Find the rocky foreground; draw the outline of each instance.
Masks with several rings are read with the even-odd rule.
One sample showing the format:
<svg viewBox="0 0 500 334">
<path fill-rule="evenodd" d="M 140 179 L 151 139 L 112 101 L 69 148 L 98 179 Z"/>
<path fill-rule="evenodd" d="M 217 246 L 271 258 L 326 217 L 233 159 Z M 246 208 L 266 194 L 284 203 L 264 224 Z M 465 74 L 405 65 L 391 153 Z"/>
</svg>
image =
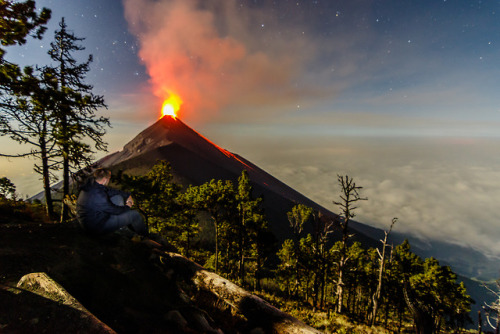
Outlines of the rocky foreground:
<svg viewBox="0 0 500 334">
<path fill-rule="evenodd" d="M 135 242 L 124 236 L 116 234 L 99 237 L 89 236 L 73 224 L 17 223 L 0 225 L 0 332 L 5 333 L 224 333 L 319 333 L 313 329 L 236 286 L 181 256 L 147 241 Z"/>
</svg>

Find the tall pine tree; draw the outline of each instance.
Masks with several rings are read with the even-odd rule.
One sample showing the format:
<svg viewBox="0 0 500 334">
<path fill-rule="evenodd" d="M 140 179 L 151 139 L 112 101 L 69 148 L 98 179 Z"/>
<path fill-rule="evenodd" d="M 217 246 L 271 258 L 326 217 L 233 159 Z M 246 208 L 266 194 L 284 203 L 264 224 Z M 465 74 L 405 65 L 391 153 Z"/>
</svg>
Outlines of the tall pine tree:
<svg viewBox="0 0 500 334">
<path fill-rule="evenodd" d="M 28 145 L 28 150 L 12 154 L 0 154 L 0 156 L 11 157 L 21 157 L 32 156 L 36 158 L 35 171 L 42 175 L 43 186 L 46 202 L 47 215 L 51 219 L 55 219 L 50 183 L 53 179 L 52 170 L 57 169 L 57 152 L 53 130 L 54 99 L 53 93 L 56 86 L 53 74 L 49 69 L 35 70 L 31 67 L 26 67 L 18 81 L 19 85 L 18 89 L 7 96 L 2 97 L 3 104 L 2 108 L 3 121 L 0 122 L 0 134 L 9 136 L 13 140 L 21 144 Z"/>
<path fill-rule="evenodd" d="M 55 32 L 55 40 L 51 44 L 51 48 L 48 53 L 54 62 L 55 76 L 58 82 L 56 95 L 58 100 L 54 116 L 56 120 L 54 125 L 56 141 L 61 153 L 62 161 L 63 185 L 62 194 L 63 198 L 70 193 L 70 167 L 81 168 L 82 164 L 90 162 L 93 151 L 85 139 L 92 141 L 96 150 L 106 150 L 106 144 L 102 138 L 105 133 L 105 128 L 110 125 L 107 117 L 97 117 L 95 113 L 100 108 L 106 107 L 103 96 L 96 95 L 92 93 L 93 86 L 84 82 L 85 76 L 90 70 L 89 66 L 93 59 L 91 54 L 86 62 L 80 63 L 73 57 L 74 52 L 86 49 L 77 43 L 85 39 L 77 37 L 68 30 L 63 17 L 59 25 L 60 29 Z M 67 219 L 67 206 L 63 205 L 61 216 L 61 222 Z"/>
</svg>

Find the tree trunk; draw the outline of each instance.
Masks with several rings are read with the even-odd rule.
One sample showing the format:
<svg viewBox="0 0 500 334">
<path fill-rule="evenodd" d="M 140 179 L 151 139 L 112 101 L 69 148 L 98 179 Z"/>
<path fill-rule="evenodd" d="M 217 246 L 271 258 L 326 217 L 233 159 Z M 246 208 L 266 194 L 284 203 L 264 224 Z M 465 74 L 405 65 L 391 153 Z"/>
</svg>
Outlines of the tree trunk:
<svg viewBox="0 0 500 334">
<path fill-rule="evenodd" d="M 378 276 L 378 283 L 376 291 L 373 297 L 373 306 L 374 304 L 372 316 L 371 326 L 375 325 L 378 308 L 378 305 L 381 294 L 382 286 L 383 273 L 384 273 L 385 260 L 386 246 L 388 237 L 391 232 L 394 225 L 398 218 L 393 218 L 390 227 L 388 231 L 384 231 L 385 236 L 382 242 L 382 254 L 378 253 L 380 257 L 379 263 L 380 263 L 379 271 Z"/>
<path fill-rule="evenodd" d="M 424 308 L 426 306 L 421 306 L 411 300 L 408 289 L 408 284 L 409 283 L 405 282 L 404 293 L 406 303 L 413 316 L 416 334 L 433 334 L 435 331 L 435 320 L 433 316 L 429 310 Z"/>
<path fill-rule="evenodd" d="M 386 233 L 386 237 L 383 243 L 383 248 L 381 257 L 380 262 L 380 266 L 378 276 L 378 282 L 377 286 L 376 291 L 373 296 L 373 311 L 371 317 L 371 326 L 374 326 L 376 322 L 376 318 L 378 309 L 379 300 L 381 295 L 384 266 L 385 258 L 385 246 L 387 237 Z"/>
<path fill-rule="evenodd" d="M 239 238 L 238 249 L 238 280 L 240 284 L 244 285 L 244 278 L 245 274 L 244 269 L 244 241 L 243 230 L 245 223 L 243 210 L 241 208 L 240 212 L 241 220 L 239 221 L 240 225 L 238 231 L 238 240 Z"/>
<path fill-rule="evenodd" d="M 62 198 L 64 199 L 69 193 L 69 157 L 67 145 L 63 145 L 63 189 Z M 68 209 L 67 205 L 65 205 L 63 200 L 62 204 L 61 213 L 61 223 L 67 221 L 68 217 Z"/>
<path fill-rule="evenodd" d="M 42 162 L 42 174 L 46 206 L 47 215 L 50 220 L 53 220 L 55 217 L 51 191 L 50 184 L 50 173 L 49 171 L 47 151 L 45 139 L 40 139 L 41 158 Z"/>
<path fill-rule="evenodd" d="M 336 312 L 340 314 L 341 313 L 343 312 L 343 308 L 344 286 L 344 280 L 343 282 L 344 276 L 345 256 L 346 255 L 342 254 L 341 257 L 339 264 L 339 272 L 338 276 L 337 285 L 336 295 L 337 299 Z M 342 252 L 345 253 L 345 251 Z"/>
<path fill-rule="evenodd" d="M 217 221 L 214 220 L 215 232 L 215 273 L 218 273 L 218 263 L 219 259 L 218 242 L 218 226 Z"/>
<path fill-rule="evenodd" d="M 481 311 L 478 311 L 478 334 L 482 334 L 482 316 Z"/>
<path fill-rule="evenodd" d="M 256 291 L 260 291 L 262 290 L 261 283 L 261 277 L 262 265 L 262 257 L 260 247 L 261 246 L 257 245 L 258 249 L 257 250 L 256 258 L 256 262 L 255 281 L 256 279 L 255 287 Z"/>
<path fill-rule="evenodd" d="M 199 265 L 178 254 L 172 253 L 162 253 L 167 256 L 166 265 L 171 265 L 178 272 L 200 289 L 209 292 L 227 305 L 231 307 L 233 311 L 241 314 L 253 324 L 258 327 L 269 329 L 269 332 L 281 334 L 290 333 L 315 334 L 319 334 L 320 332 L 276 308 L 260 298 L 251 294 L 240 287 L 212 272 L 208 271 Z"/>
</svg>

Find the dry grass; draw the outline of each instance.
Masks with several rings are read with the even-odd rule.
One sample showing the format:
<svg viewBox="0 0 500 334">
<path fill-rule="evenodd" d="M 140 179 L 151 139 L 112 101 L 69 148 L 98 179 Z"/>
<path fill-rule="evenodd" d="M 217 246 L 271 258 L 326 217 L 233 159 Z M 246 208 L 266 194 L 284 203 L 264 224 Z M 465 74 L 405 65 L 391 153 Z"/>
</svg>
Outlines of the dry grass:
<svg viewBox="0 0 500 334">
<path fill-rule="evenodd" d="M 392 333 L 381 326 L 372 327 L 362 324 L 355 323 L 346 316 L 337 314 L 333 312 L 321 311 L 323 310 L 313 311 L 309 305 L 303 304 L 297 305 L 297 302 L 286 301 L 283 299 L 274 295 L 263 293 L 258 295 L 283 311 L 311 326 L 326 333 L 365 334 L 379 334 Z"/>
</svg>

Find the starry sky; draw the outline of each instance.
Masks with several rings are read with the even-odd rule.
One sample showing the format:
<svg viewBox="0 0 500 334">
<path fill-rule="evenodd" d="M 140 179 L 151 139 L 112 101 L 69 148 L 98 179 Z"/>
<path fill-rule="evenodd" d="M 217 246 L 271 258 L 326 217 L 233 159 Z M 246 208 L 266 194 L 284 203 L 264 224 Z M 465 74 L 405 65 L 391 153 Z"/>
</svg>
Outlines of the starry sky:
<svg viewBox="0 0 500 334">
<path fill-rule="evenodd" d="M 353 176 L 368 200 L 360 205 L 356 219 L 386 229 L 394 216 L 400 218 L 394 230 L 427 239 L 435 238 L 473 247 L 489 255 L 500 256 L 500 225 L 497 209 L 500 195 L 500 1 L 454 0 L 323 0 L 293 1 L 227 0 L 37 0 L 37 6 L 52 8 L 53 16 L 44 39 L 8 49 L 6 58 L 24 65 L 49 63 L 47 51 L 60 18 L 64 16 L 70 30 L 80 37 L 85 37 L 82 61 L 90 54 L 95 57 L 86 81 L 94 85 L 94 93 L 103 95 L 109 108 L 101 112 L 111 118 L 112 127 L 106 137 L 111 152 L 118 150 L 138 133 L 158 119 L 162 102 L 172 91 L 184 100 L 179 116 L 183 121 L 221 146 L 243 156 L 325 207 L 337 211 L 331 201 L 338 199 L 337 174 Z M 32 160 L 1 160 L 0 173 L 13 180 L 21 194 L 35 194 L 42 185 L 31 171 Z M 20 150 L 4 138 L 0 138 L 3 150 Z"/>
</svg>

